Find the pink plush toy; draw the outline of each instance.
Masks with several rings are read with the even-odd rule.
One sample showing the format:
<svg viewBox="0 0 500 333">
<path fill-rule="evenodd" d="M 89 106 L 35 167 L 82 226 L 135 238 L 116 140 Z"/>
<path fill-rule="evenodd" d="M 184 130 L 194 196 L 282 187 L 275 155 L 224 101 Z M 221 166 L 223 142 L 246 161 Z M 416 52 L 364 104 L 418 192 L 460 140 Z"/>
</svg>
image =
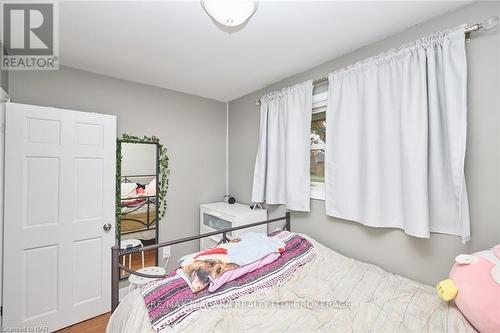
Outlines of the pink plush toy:
<svg viewBox="0 0 500 333">
<path fill-rule="evenodd" d="M 478 252 L 471 255 L 461 254 L 455 258 L 456 263 L 453 266 L 450 272 L 450 279 L 442 281 L 437 286 L 439 294 L 446 300 L 453 299 L 459 309 L 474 327 L 479 331 L 484 333 L 493 332 L 500 332 L 500 243 L 492 249 Z"/>
</svg>

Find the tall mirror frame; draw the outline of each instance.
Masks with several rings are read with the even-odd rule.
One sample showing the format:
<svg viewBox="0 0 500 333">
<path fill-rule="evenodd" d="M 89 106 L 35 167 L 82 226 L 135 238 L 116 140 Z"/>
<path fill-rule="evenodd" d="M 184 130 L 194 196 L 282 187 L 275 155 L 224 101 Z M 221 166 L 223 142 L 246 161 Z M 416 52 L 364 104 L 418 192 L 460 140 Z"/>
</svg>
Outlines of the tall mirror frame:
<svg viewBox="0 0 500 333">
<path fill-rule="evenodd" d="M 146 218 L 145 222 L 137 219 L 127 218 L 127 220 L 132 220 L 144 225 L 146 231 L 152 229 L 151 226 L 154 222 L 155 236 L 154 244 L 159 242 L 159 233 L 160 221 L 165 213 L 166 207 L 165 198 L 168 186 L 168 158 L 166 154 L 166 149 L 159 143 L 159 139 L 154 136 L 141 138 L 124 134 L 121 139 L 117 139 L 116 160 L 116 230 L 116 244 L 121 247 L 122 235 L 121 223 L 123 218 L 122 201 L 130 198 L 122 198 L 121 188 L 123 182 L 130 182 L 134 183 L 134 176 L 136 179 L 150 177 L 154 175 L 122 175 L 123 148 L 123 144 L 150 144 L 155 146 L 155 165 L 156 174 L 154 179 L 156 180 L 155 184 L 156 186 L 155 195 L 144 195 L 133 199 L 143 199 L 147 205 Z M 150 203 L 155 205 L 154 214 L 154 220 L 150 220 L 150 211 L 149 207 Z M 159 253 L 156 249 L 155 254 L 155 266 L 158 266 L 159 258 Z M 121 271 L 120 279 L 126 279 L 129 275 Z M 145 254 L 142 251 L 141 254 L 135 254 L 139 256 Z M 129 262 L 133 259 L 129 257 Z"/>
</svg>

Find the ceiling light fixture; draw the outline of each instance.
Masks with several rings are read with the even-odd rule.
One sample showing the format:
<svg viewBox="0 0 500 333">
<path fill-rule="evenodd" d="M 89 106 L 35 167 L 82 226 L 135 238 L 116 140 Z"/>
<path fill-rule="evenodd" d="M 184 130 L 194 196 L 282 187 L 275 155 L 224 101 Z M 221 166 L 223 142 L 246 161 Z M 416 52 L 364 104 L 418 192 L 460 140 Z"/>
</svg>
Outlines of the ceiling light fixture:
<svg viewBox="0 0 500 333">
<path fill-rule="evenodd" d="M 232 27 L 240 25 L 244 23 L 254 14 L 257 9 L 257 1 L 237 0 L 201 0 L 201 5 L 212 18 L 223 25 Z"/>
</svg>

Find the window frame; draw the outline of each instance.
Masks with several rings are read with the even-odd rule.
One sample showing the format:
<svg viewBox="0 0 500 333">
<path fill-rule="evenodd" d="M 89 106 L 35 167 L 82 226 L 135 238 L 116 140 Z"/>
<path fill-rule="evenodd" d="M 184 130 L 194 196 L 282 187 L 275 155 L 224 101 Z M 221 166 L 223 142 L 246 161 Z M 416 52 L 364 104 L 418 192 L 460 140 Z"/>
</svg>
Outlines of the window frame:
<svg viewBox="0 0 500 333">
<path fill-rule="evenodd" d="M 322 108 L 327 107 L 328 94 L 327 91 L 313 95 L 312 104 L 312 114 L 323 112 Z M 320 200 L 325 200 L 325 183 L 313 182 L 311 180 L 310 187 L 310 195 L 311 199 Z M 310 150 L 315 150 L 322 149 L 326 151 L 326 142 L 321 144 L 311 144 Z"/>
</svg>

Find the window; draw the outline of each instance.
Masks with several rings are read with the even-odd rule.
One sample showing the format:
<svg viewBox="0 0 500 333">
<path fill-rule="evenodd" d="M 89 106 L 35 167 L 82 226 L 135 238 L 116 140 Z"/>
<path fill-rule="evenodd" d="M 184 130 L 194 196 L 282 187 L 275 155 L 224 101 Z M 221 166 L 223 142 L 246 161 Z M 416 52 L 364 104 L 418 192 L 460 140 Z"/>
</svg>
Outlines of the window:
<svg viewBox="0 0 500 333">
<path fill-rule="evenodd" d="M 325 187 L 324 183 L 325 171 L 326 121 L 326 111 L 327 97 L 326 93 L 327 92 L 313 95 L 313 103 L 311 127 L 311 137 L 310 164 L 311 198 L 323 200 L 325 199 Z"/>
</svg>

